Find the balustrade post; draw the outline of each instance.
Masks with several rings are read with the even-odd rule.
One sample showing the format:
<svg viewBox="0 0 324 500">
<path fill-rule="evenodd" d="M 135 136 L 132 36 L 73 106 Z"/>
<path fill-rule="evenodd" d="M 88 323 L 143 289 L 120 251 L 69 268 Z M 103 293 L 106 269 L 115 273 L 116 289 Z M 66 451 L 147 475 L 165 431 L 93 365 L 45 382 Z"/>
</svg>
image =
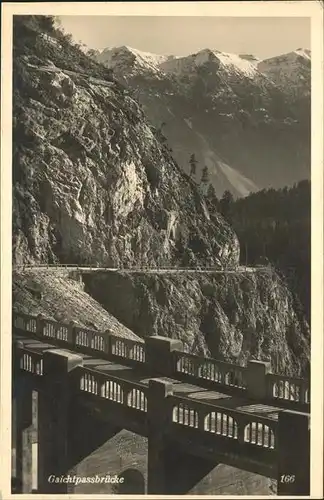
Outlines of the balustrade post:
<svg viewBox="0 0 324 500">
<path fill-rule="evenodd" d="M 38 397 L 38 493 L 53 493 L 58 494 L 67 492 L 67 484 L 51 482 L 51 477 L 65 475 L 68 473 L 70 455 L 70 442 L 68 433 L 69 423 L 69 404 L 71 400 L 72 371 L 83 362 L 82 356 L 67 352 L 62 349 L 52 349 L 43 352 L 43 385 Z"/>
<path fill-rule="evenodd" d="M 194 377 L 198 378 L 199 376 L 199 369 L 201 364 L 201 360 L 197 357 L 198 358 L 192 358 L 191 362 L 193 363 L 193 367 Z"/>
<path fill-rule="evenodd" d="M 237 423 L 237 437 L 238 441 L 240 444 L 244 444 L 245 442 L 245 432 L 246 422 L 244 421 L 240 421 L 238 418 Z"/>
<path fill-rule="evenodd" d="M 183 346 L 182 341 L 160 336 L 151 336 L 146 338 L 145 337 L 146 358 L 146 362 L 149 368 L 154 372 L 162 375 L 171 376 L 176 372 L 174 365 L 174 360 L 173 351 L 183 351 Z"/>
<path fill-rule="evenodd" d="M 43 332 L 45 316 L 43 314 L 39 314 L 37 315 L 36 324 L 36 336 L 42 339 L 44 338 L 44 334 Z"/>
<path fill-rule="evenodd" d="M 278 473 L 277 482 L 277 495 L 293 495 L 308 496 L 310 493 L 310 440 L 309 415 L 293 411 L 284 410 L 279 412 L 277 439 Z"/>
<path fill-rule="evenodd" d="M 68 331 L 68 342 L 73 346 L 77 345 L 76 344 L 76 332 L 75 327 L 77 326 L 76 322 L 72 320 L 72 321 L 69 322 Z"/>
<path fill-rule="evenodd" d="M 148 397 L 148 409 L 147 413 L 148 423 L 148 475 L 147 494 L 166 494 L 168 491 L 168 479 L 166 476 L 166 462 L 167 458 L 165 454 L 165 436 L 172 421 L 172 408 L 168 406 L 167 397 L 173 394 L 173 387 L 172 383 L 163 381 L 159 379 L 151 379 L 149 382 Z"/>
<path fill-rule="evenodd" d="M 103 332 L 105 351 L 106 355 L 110 358 L 111 358 L 112 352 L 111 332 L 109 329 L 108 329 L 107 329 Z"/>
<path fill-rule="evenodd" d="M 266 362 L 254 360 L 249 360 L 247 366 L 246 378 L 247 380 L 247 392 L 248 396 L 254 399 L 266 399 L 268 395 L 267 378 L 267 374 L 271 372 L 271 362 Z"/>
</svg>

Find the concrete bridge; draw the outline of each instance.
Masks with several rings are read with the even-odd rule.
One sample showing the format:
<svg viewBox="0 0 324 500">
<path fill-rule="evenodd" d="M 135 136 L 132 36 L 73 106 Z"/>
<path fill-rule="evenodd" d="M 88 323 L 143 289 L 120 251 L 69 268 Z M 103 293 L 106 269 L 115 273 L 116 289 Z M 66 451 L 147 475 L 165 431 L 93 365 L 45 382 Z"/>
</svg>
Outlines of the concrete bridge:
<svg viewBox="0 0 324 500">
<path fill-rule="evenodd" d="M 15 480 L 18 491 L 26 493 L 31 492 L 32 448 L 32 392 L 37 390 L 37 493 L 70 493 L 69 484 L 49 482 L 49 475 L 62 476 L 71 473 L 79 463 L 121 429 L 127 429 L 148 438 L 148 464 L 146 493 L 151 494 L 185 494 L 200 480 L 221 463 L 276 479 L 278 495 L 309 495 L 310 484 L 309 423 L 310 393 L 308 380 L 270 373 L 269 363 L 250 360 L 245 367 L 185 353 L 181 342 L 158 336 L 148 337 L 142 342 L 112 335 L 109 331 L 101 332 L 78 327 L 75 323 L 65 324 L 42 317 L 13 313 L 13 433 L 16 451 Z"/>
</svg>

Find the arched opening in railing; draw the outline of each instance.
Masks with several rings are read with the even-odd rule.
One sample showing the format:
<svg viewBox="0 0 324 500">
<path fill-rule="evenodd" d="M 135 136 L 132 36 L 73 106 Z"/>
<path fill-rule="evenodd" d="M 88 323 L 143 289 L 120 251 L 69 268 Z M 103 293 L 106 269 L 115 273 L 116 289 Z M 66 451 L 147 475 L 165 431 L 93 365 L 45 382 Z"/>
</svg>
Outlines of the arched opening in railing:
<svg viewBox="0 0 324 500">
<path fill-rule="evenodd" d="M 56 337 L 59 341 L 60 340 L 67 342 L 68 340 L 68 327 L 61 325 L 62 326 L 58 326 L 56 330 Z"/>
<path fill-rule="evenodd" d="M 112 354 L 118 356 L 124 357 L 128 357 L 128 347 L 123 340 L 115 339 L 117 338 L 112 338 Z"/>
<path fill-rule="evenodd" d="M 36 333 L 37 329 L 37 323 L 35 318 L 30 318 L 32 319 L 27 320 L 25 324 L 25 330 L 29 332 Z"/>
<path fill-rule="evenodd" d="M 127 398 L 127 406 L 143 411 L 147 412 L 147 399 L 143 391 L 139 389 L 134 388 L 128 393 Z"/>
<path fill-rule="evenodd" d="M 79 346 L 88 347 L 89 347 L 89 337 L 88 332 L 87 332 L 83 330 L 79 330 L 76 335 L 76 337 L 75 344 Z"/>
<path fill-rule="evenodd" d="M 145 356 L 144 349 L 142 345 L 134 344 L 130 349 L 128 354 L 129 358 L 140 362 L 145 362 Z"/>
<path fill-rule="evenodd" d="M 20 358 L 20 362 L 19 364 L 21 369 L 37 375 L 43 375 L 43 359 L 38 357 L 34 357 L 28 353 L 23 353 L 23 354 Z"/>
<path fill-rule="evenodd" d="M 102 397 L 119 403 L 123 403 L 123 391 L 121 387 L 117 382 L 109 380 L 109 381 L 104 382 L 101 386 L 101 395 Z"/>
<path fill-rule="evenodd" d="M 24 353 L 22 357 L 20 359 L 20 368 L 26 371 L 33 372 L 34 370 L 33 361 L 31 355 Z"/>
<path fill-rule="evenodd" d="M 172 417 L 172 421 L 179 424 L 191 427 L 198 428 L 198 414 L 196 410 L 191 408 L 188 405 L 181 403 L 180 404 L 174 407 L 173 410 Z"/>
<path fill-rule="evenodd" d="M 53 338 L 55 338 L 56 334 L 55 328 L 54 324 L 47 322 L 46 321 L 43 327 L 43 336 Z"/>
<path fill-rule="evenodd" d="M 229 437 L 236 439 L 238 438 L 238 428 L 237 423 L 233 417 L 225 413 L 219 412 L 212 412 L 205 416 L 204 423 L 204 430 L 217 434 Z"/>
<path fill-rule="evenodd" d="M 184 373 L 190 375 L 195 375 L 195 366 L 193 360 L 189 357 L 185 355 L 179 358 L 177 362 L 176 367 L 177 372 Z"/>
<path fill-rule="evenodd" d="M 98 394 L 98 383 L 93 374 L 88 373 L 84 373 L 81 377 L 80 382 L 80 389 L 83 391 L 88 392 L 94 394 Z"/>
<path fill-rule="evenodd" d="M 216 372 L 214 364 L 209 362 L 205 362 L 200 365 L 198 369 L 198 377 L 209 380 L 215 380 L 215 374 Z"/>
<path fill-rule="evenodd" d="M 301 399 L 301 394 L 300 385 L 290 381 L 286 380 L 278 380 L 273 383 L 272 388 L 272 397 L 276 398 L 281 399 L 289 400 L 299 402 Z"/>
<path fill-rule="evenodd" d="M 270 427 L 263 423 L 254 421 L 246 425 L 244 429 L 244 442 L 271 449 L 274 449 L 275 445 L 275 438 L 274 433 Z"/>
<path fill-rule="evenodd" d="M 94 335 L 92 339 L 91 340 L 91 348 L 100 351 L 104 351 L 105 349 L 105 345 L 104 338 L 100 335 Z"/>
<path fill-rule="evenodd" d="M 221 371 L 217 365 L 213 362 L 202 362 L 204 363 L 200 365 L 198 369 L 198 376 L 201 378 L 214 381 L 220 383 L 224 382 L 223 381 L 223 375 Z"/>
</svg>

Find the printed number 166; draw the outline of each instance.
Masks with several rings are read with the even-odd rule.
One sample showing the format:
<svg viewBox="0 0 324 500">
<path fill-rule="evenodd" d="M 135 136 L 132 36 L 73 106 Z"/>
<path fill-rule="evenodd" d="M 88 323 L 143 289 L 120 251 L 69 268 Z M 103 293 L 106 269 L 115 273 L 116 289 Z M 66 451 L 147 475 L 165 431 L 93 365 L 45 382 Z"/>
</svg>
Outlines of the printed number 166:
<svg viewBox="0 0 324 500">
<path fill-rule="evenodd" d="M 295 480 L 295 475 L 282 475 L 280 479 L 280 482 L 283 483 L 293 483 Z"/>
</svg>

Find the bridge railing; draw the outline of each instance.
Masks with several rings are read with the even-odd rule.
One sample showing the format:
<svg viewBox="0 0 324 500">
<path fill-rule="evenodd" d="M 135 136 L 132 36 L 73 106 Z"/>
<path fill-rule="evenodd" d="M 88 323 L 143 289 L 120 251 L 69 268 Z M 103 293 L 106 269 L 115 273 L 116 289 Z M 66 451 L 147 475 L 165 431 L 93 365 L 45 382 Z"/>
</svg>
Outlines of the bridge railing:
<svg viewBox="0 0 324 500">
<path fill-rule="evenodd" d="M 78 389 L 81 393 L 89 393 L 102 399 L 106 399 L 139 411 L 147 412 L 147 397 L 148 387 L 138 382 L 127 381 L 100 371 L 86 367 L 82 367 L 78 367 L 74 376 L 77 381 Z"/>
<path fill-rule="evenodd" d="M 37 329 L 37 333 L 49 341 L 53 339 L 65 342 L 68 344 L 72 344 L 72 338 L 71 331 L 68 325 L 51 320 L 40 317 L 36 317 Z"/>
<path fill-rule="evenodd" d="M 273 419 L 254 414 L 226 408 L 178 396 L 173 396 L 169 398 L 171 417 L 173 425 L 182 426 L 198 430 L 228 439 L 235 440 L 241 444 L 247 444 L 272 450 L 276 450 L 277 421 Z"/>
<path fill-rule="evenodd" d="M 307 380 L 295 377 L 291 377 L 275 374 L 267 374 L 267 386 L 268 396 L 274 399 L 288 401 L 292 401 L 309 404 L 310 402 L 310 392 L 309 381 Z"/>
<path fill-rule="evenodd" d="M 71 328 L 72 333 L 71 336 L 71 343 L 76 346 L 80 348 L 84 347 L 94 352 L 98 352 L 102 353 L 109 354 L 109 339 L 107 333 L 82 327 L 74 326 L 72 323 Z"/>
<path fill-rule="evenodd" d="M 110 335 L 111 354 L 112 356 L 119 357 L 136 361 L 141 363 L 145 363 L 145 344 L 134 340 L 114 335 Z"/>
<path fill-rule="evenodd" d="M 110 360 L 115 360 L 133 366 L 141 365 L 145 370 L 165 376 L 173 377 L 216 390 L 229 390 L 236 393 L 241 393 L 255 399 L 285 404 L 292 408 L 297 406 L 305 409 L 310 403 L 310 389 L 308 380 L 274 374 L 270 372 L 269 363 L 256 361 L 249 361 L 247 366 L 241 366 L 183 352 L 182 341 L 156 336 L 147 337 L 144 341 L 134 340 L 111 334 L 110 330 L 102 331 L 92 330 L 78 326 L 74 323 L 63 323 L 48 319 L 40 315 L 36 316 L 19 313 L 13 313 L 13 326 L 19 331 L 35 336 L 41 340 L 84 353 Z"/>
<path fill-rule="evenodd" d="M 40 352 L 32 349 L 26 348 L 17 348 L 16 358 L 18 365 L 21 370 L 26 371 L 33 375 L 42 376 L 43 374 L 43 354 Z"/>
<path fill-rule="evenodd" d="M 135 362 L 145 363 L 145 345 L 144 341 L 138 341 L 111 334 L 109 330 L 103 331 L 93 330 L 83 327 L 79 327 L 73 322 L 67 323 L 59 322 L 45 318 L 43 315 L 34 316 L 21 313 L 13 313 L 13 326 L 17 329 L 26 333 L 30 333 L 43 340 L 71 348 L 75 348 L 82 352 L 91 353 L 112 359 L 119 358 L 128 359 Z"/>
<path fill-rule="evenodd" d="M 242 389 L 246 389 L 247 386 L 246 373 L 247 368 L 237 365 L 220 361 L 210 358 L 206 358 L 191 354 L 174 351 L 174 365 L 176 373 L 181 373 L 190 375 L 197 378 L 217 382 L 218 384 L 236 387 Z"/>
<path fill-rule="evenodd" d="M 34 316 L 21 313 L 17 314 L 13 313 L 13 326 L 18 329 L 26 332 L 35 333 L 37 332 L 37 316 Z"/>
</svg>

